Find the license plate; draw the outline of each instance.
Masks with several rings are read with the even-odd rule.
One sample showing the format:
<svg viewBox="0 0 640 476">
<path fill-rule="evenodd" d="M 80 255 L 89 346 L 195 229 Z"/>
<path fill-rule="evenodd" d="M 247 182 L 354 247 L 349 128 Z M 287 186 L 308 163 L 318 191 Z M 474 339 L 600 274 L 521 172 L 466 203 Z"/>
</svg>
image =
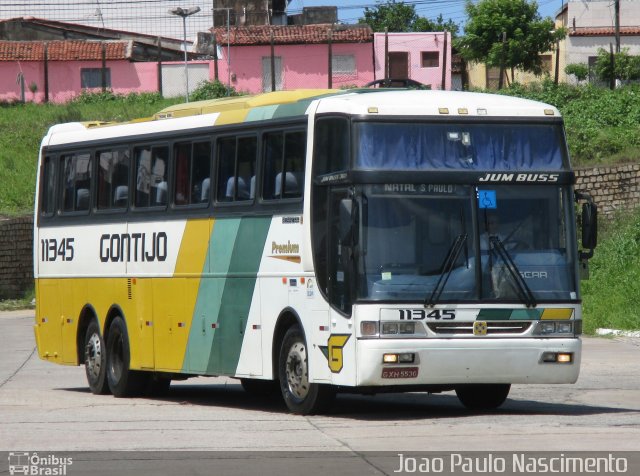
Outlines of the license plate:
<svg viewBox="0 0 640 476">
<path fill-rule="evenodd" d="M 382 368 L 382 378 L 398 379 L 403 378 L 417 378 L 418 374 L 418 367 L 404 367 L 400 368 Z"/>
</svg>

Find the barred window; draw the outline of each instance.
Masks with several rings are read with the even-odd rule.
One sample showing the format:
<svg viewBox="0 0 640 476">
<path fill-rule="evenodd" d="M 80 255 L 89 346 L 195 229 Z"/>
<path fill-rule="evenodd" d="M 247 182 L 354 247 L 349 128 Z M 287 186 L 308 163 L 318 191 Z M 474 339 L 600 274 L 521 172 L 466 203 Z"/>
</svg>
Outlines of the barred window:
<svg viewBox="0 0 640 476">
<path fill-rule="evenodd" d="M 352 75 L 356 75 L 356 63 L 354 55 L 332 55 L 332 74 Z"/>
<path fill-rule="evenodd" d="M 92 88 L 102 88 L 102 68 L 81 68 L 80 75 L 81 73 L 81 88 L 85 89 Z M 110 68 L 105 68 L 105 87 L 111 88 L 111 81 Z"/>
</svg>

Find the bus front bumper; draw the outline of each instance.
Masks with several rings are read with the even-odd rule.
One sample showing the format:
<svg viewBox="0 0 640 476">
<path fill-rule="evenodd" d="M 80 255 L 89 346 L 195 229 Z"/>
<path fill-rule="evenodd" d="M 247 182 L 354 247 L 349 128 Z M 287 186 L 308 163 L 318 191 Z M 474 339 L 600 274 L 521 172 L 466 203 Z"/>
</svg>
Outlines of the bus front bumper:
<svg viewBox="0 0 640 476">
<path fill-rule="evenodd" d="M 502 339 L 359 339 L 356 349 L 358 364 L 357 386 L 368 386 L 439 385 L 481 383 L 548 384 L 575 383 L 578 377 L 581 357 L 581 340 L 577 338 L 522 338 Z M 550 361 L 554 355 L 569 356 L 572 361 L 563 363 Z M 384 363 L 385 354 L 390 361 L 397 355 L 399 363 Z M 411 353 L 414 357 L 411 363 Z"/>
</svg>

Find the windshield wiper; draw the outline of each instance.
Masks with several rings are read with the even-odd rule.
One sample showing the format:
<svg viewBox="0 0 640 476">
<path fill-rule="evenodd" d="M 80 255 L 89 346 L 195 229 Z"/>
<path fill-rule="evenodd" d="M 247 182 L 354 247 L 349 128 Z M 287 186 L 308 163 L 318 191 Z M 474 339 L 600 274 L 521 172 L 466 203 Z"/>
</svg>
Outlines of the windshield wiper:
<svg viewBox="0 0 640 476">
<path fill-rule="evenodd" d="M 505 264 L 516 285 L 519 296 L 526 305 L 528 307 L 536 307 L 537 303 L 534 296 L 526 282 L 520 273 L 515 263 L 501 241 L 498 236 L 490 236 L 489 239 L 492 249 L 496 250 L 499 256 Z"/>
<path fill-rule="evenodd" d="M 427 307 L 433 307 L 439 299 L 445 287 L 457 260 L 467 240 L 467 234 L 465 233 L 457 236 L 452 244 L 442 265 L 440 277 L 433 291 L 429 297 L 425 299 L 424 306 Z"/>
</svg>

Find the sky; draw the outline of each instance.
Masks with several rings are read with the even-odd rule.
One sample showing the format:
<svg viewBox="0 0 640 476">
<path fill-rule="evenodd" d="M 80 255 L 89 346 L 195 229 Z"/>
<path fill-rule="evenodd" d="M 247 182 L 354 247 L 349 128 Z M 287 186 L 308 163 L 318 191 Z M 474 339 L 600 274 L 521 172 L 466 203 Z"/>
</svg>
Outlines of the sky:
<svg viewBox="0 0 640 476">
<path fill-rule="evenodd" d="M 358 19 L 363 17 L 363 11 L 365 7 L 373 8 L 376 4 L 375 0 L 292 0 L 287 9 L 288 12 L 293 14 L 301 12 L 303 7 L 322 6 L 337 6 L 339 21 L 346 23 L 357 23 Z M 450 19 L 462 26 L 466 21 L 465 6 L 466 0 L 407 0 L 403 3 L 415 5 L 416 11 L 420 16 L 435 19 L 441 13 L 445 21 Z M 562 0 L 538 0 L 539 12 L 543 17 L 549 16 L 553 18 L 555 14 L 561 7 Z"/>
<path fill-rule="evenodd" d="M 166 36 L 181 39 L 183 34 L 183 24 L 180 18 L 167 12 L 176 6 L 189 7 L 197 6 L 201 8 L 200 12 L 188 18 L 186 24 L 187 36 L 190 40 L 194 39 L 196 32 L 208 30 L 211 26 L 212 7 L 216 0 L 0 0 L 0 19 L 31 16 L 66 22 L 75 22 L 99 28 L 103 27 L 148 34 Z M 292 0 L 287 9 L 290 14 L 302 13 L 302 7 L 321 6 L 337 6 L 339 19 L 344 23 L 356 23 L 361 18 L 365 7 L 375 8 L 375 0 Z M 464 7 L 466 0 L 405 0 L 404 3 L 414 5 L 418 15 L 433 19 L 442 13 L 444 20 L 451 19 L 463 28 L 466 18 Z M 553 16 L 560 8 L 562 0 L 538 0 L 539 10 L 542 16 Z"/>
</svg>

